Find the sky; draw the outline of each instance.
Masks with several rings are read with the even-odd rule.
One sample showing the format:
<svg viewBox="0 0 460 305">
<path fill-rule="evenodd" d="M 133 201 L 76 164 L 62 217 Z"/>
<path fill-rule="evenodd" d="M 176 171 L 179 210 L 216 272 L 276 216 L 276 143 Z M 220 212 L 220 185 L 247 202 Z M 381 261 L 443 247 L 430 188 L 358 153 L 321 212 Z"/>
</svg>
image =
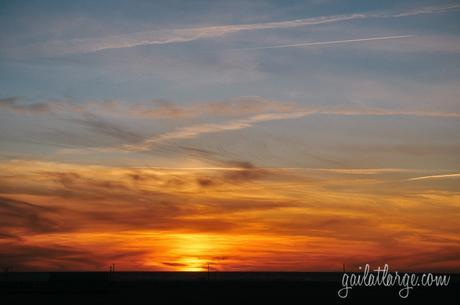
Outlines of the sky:
<svg viewBox="0 0 460 305">
<path fill-rule="evenodd" d="M 285 1 L 108 1 L 5 1 L 0 1 L 0 237 L 0 265 L 19 271 L 78 270 L 107 270 L 113 262 L 119 270 L 204 271 L 209 263 L 213 271 L 341 271 L 344 263 L 351 271 L 367 263 L 373 266 L 388 264 L 391 269 L 422 271 L 460 271 L 460 1 L 339 1 L 333 0 Z"/>
</svg>

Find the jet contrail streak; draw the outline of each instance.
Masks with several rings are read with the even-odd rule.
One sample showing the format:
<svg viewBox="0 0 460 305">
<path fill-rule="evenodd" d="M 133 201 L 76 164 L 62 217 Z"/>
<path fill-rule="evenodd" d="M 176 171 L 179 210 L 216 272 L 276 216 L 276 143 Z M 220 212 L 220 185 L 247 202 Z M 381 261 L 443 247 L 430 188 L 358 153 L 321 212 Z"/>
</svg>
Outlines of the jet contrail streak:
<svg viewBox="0 0 460 305">
<path fill-rule="evenodd" d="M 452 174 L 436 175 L 426 176 L 411 178 L 407 180 L 411 181 L 423 180 L 430 179 L 434 179 L 451 178 L 456 178 L 460 177 L 460 174 L 456 173 L 457 174 Z"/>
<path fill-rule="evenodd" d="M 454 5 L 442 6 L 420 7 L 415 9 L 397 12 L 358 13 L 345 15 L 323 16 L 291 20 L 245 24 L 233 24 L 199 27 L 156 30 L 123 34 L 113 35 L 102 37 L 65 40 L 57 40 L 34 44 L 25 47 L 8 50 L 15 54 L 22 52 L 22 56 L 29 54 L 37 55 L 38 54 L 47 55 L 60 54 L 89 53 L 112 49 L 120 49 L 129 48 L 146 45 L 159 45 L 190 42 L 200 39 L 221 37 L 227 35 L 244 31 L 287 29 L 294 28 L 332 23 L 375 18 L 396 18 L 421 15 L 444 13 L 460 9 L 460 4 L 452 4 Z M 295 45 L 278 46 L 254 48 L 249 48 L 246 50 L 291 47 L 310 46 L 314 45 L 353 42 L 384 39 L 403 38 L 404 36 L 399 37 L 385 38 L 377 38 L 358 40 L 310 43 Z"/>
<path fill-rule="evenodd" d="M 403 35 L 399 36 L 390 36 L 378 37 L 374 37 L 355 39 L 341 40 L 329 41 L 313 42 L 293 44 L 278 45 L 248 48 L 244 48 L 230 49 L 226 51 L 238 51 L 251 50 L 272 49 L 279 48 L 300 47 L 313 46 L 322 45 L 326 45 L 346 43 L 359 42 L 371 41 L 382 40 L 396 39 L 407 38 L 415 36 L 416 35 Z"/>
</svg>

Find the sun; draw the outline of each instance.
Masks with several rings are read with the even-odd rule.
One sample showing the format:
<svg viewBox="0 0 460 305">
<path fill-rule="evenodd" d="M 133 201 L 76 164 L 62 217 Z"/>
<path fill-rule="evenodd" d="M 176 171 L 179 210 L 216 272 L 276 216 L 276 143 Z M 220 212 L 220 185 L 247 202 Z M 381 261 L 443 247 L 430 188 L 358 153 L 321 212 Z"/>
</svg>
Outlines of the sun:
<svg viewBox="0 0 460 305">
<path fill-rule="evenodd" d="M 182 234 L 176 234 L 175 237 L 176 241 L 175 246 L 171 253 L 176 257 L 175 261 L 178 271 L 186 271 L 193 272 L 206 271 L 209 263 L 212 263 L 212 257 L 219 255 L 222 250 L 219 243 L 214 236 L 207 234 L 186 233 Z"/>
<path fill-rule="evenodd" d="M 182 265 L 179 267 L 179 271 L 194 272 L 206 271 L 208 262 L 207 260 L 195 257 L 185 257 L 183 258 L 178 260 L 178 263 Z"/>
</svg>

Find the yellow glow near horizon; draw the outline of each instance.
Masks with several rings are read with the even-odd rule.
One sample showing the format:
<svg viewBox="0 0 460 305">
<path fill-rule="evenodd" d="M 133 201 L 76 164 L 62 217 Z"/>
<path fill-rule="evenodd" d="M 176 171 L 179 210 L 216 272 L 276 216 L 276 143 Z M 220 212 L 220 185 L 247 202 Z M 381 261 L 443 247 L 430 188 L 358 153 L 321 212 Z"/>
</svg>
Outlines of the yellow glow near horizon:
<svg viewBox="0 0 460 305">
<path fill-rule="evenodd" d="M 273 173 L 243 168 L 237 171 L 141 169 L 63 164 L 51 162 L 12 161 L 0 163 L 0 185 L 5 192 L 0 198 L 7 203 L 1 206 L 10 216 L 5 224 L 6 232 L 12 236 L 20 236 L 20 243 L 5 237 L 0 239 L 0 245 L 12 259 L 24 248 L 32 249 L 22 263 L 23 270 L 105 270 L 108 263 L 116 263 L 119 270 L 206 271 L 208 262 L 213 270 L 232 271 L 252 270 L 293 271 L 339 271 L 343 263 L 352 264 L 380 259 L 395 265 L 431 268 L 460 268 L 460 261 L 437 262 L 436 257 L 441 254 L 448 258 L 458 249 L 460 228 L 456 217 L 445 217 L 446 213 L 457 214 L 460 198 L 455 191 L 430 189 L 426 190 L 416 184 L 402 185 L 396 190 L 391 187 L 392 179 L 399 181 L 404 173 L 373 173 L 373 178 L 364 183 L 362 178 L 336 173 L 286 171 Z M 394 251 L 408 254 L 414 262 L 403 257 L 394 259 Z"/>
</svg>

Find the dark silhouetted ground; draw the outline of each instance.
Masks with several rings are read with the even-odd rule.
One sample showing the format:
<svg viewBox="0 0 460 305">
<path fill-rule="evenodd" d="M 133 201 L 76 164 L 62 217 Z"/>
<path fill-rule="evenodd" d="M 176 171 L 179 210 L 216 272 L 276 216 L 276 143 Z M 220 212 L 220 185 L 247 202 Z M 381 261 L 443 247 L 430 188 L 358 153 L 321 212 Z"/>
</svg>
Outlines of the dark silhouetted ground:
<svg viewBox="0 0 460 305">
<path fill-rule="evenodd" d="M 208 273 L 184 272 L 116 272 L 111 274 L 102 272 L 62 272 L 60 273 L 9 273 L 7 279 L 5 273 L 0 283 L 0 304 L 60 304 L 65 305 L 76 304 L 80 305 L 101 304 L 171 304 L 175 303 L 191 305 L 196 304 L 337 304 L 460 304 L 459 299 L 460 292 L 459 275 L 451 275 L 451 282 L 448 287 L 431 287 L 427 288 L 417 287 L 412 290 L 408 299 L 401 299 L 398 295 L 398 287 L 354 287 L 347 299 L 341 299 L 336 295 L 341 286 L 342 273 L 266 273 L 262 272 L 250 273 L 210 273 L 208 278 Z"/>
</svg>

